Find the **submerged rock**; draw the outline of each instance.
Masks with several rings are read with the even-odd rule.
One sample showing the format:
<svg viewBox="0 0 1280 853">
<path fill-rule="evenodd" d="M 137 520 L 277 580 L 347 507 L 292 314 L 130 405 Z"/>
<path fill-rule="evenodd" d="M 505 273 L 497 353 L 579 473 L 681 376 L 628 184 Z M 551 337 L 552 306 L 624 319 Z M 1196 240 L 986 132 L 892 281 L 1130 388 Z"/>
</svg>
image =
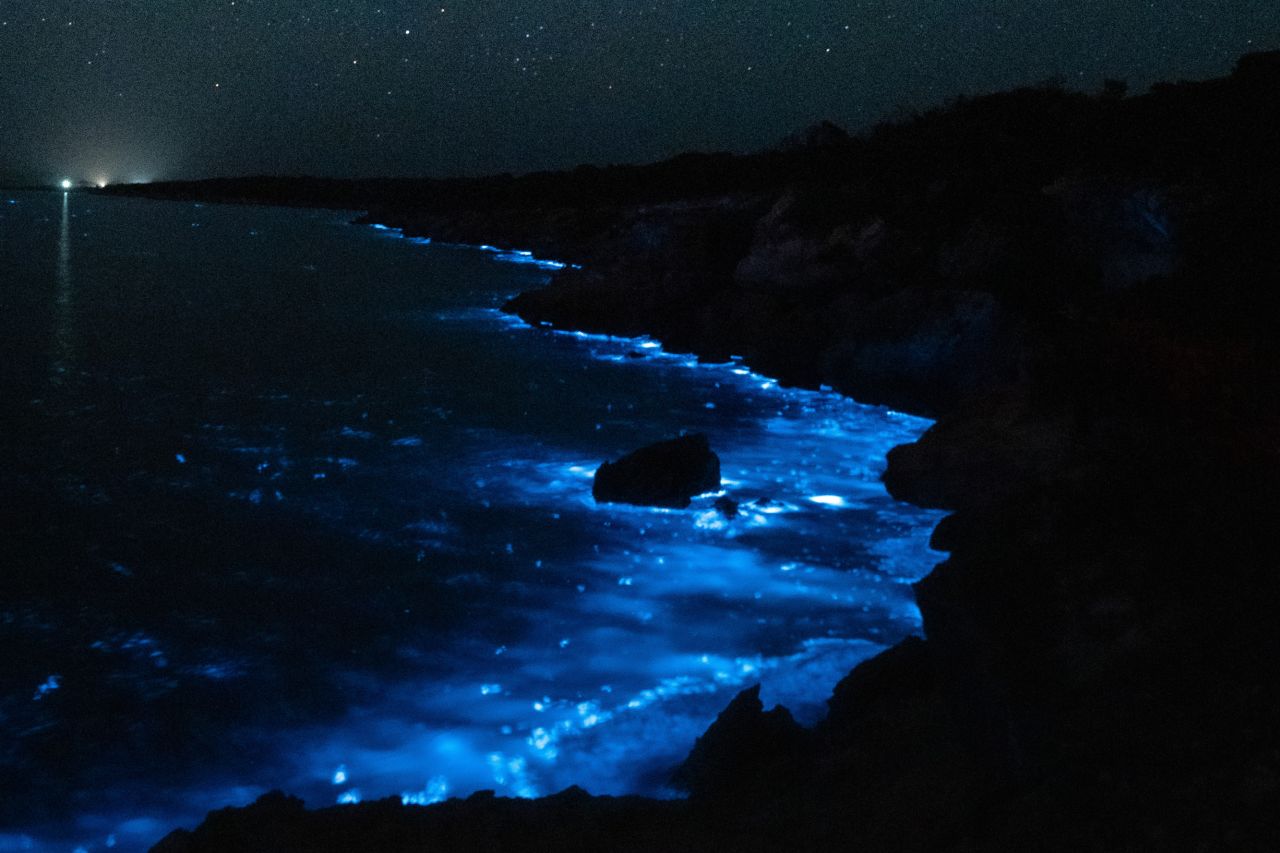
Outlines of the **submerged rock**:
<svg viewBox="0 0 1280 853">
<path fill-rule="evenodd" d="M 596 472 L 592 492 L 596 501 L 602 503 L 613 502 L 655 507 L 686 508 L 694 495 L 720 490 L 720 459 L 710 448 L 707 438 L 700 434 L 690 434 L 644 447 L 613 462 L 604 462 Z"/>
<path fill-rule="evenodd" d="M 727 496 L 716 499 L 714 506 L 726 520 L 732 520 L 737 518 L 740 514 L 740 506 L 739 502 Z"/>
</svg>

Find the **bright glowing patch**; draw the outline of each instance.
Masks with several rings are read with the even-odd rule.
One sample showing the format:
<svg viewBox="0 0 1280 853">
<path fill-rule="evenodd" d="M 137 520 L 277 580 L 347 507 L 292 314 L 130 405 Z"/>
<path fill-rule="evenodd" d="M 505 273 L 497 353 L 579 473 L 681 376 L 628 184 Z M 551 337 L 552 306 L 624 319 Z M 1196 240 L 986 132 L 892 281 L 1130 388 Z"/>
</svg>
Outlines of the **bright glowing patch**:
<svg viewBox="0 0 1280 853">
<path fill-rule="evenodd" d="M 718 510 L 709 510 L 699 513 L 695 518 L 694 524 L 696 528 L 703 530 L 717 531 L 726 529 L 729 525 L 729 523 Z"/>
<path fill-rule="evenodd" d="M 432 778 L 422 790 L 415 792 L 402 792 L 401 799 L 403 805 L 428 805 L 440 802 L 446 798 L 449 788 L 447 782 L 444 777 L 438 776 Z"/>
<path fill-rule="evenodd" d="M 63 179 L 60 183 L 61 188 L 64 190 L 70 190 L 73 186 L 73 182 L 68 179 Z"/>
<path fill-rule="evenodd" d="M 38 701 L 42 699 L 48 694 L 60 688 L 61 684 L 61 676 L 57 675 L 50 675 L 44 682 L 37 687 L 33 699 Z"/>
<path fill-rule="evenodd" d="M 832 495 L 816 495 L 809 498 L 811 502 L 830 507 L 843 507 L 847 505 L 846 501 L 843 497 Z"/>
</svg>

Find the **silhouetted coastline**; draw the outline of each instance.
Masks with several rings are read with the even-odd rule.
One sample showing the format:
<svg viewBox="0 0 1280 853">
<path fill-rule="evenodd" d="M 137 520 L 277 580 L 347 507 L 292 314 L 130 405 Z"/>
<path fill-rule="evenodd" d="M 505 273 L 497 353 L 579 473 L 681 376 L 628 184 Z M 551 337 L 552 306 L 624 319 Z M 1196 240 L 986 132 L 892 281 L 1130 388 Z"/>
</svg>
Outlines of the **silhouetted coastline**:
<svg viewBox="0 0 1280 853">
<path fill-rule="evenodd" d="M 895 497 L 952 511 L 933 539 L 950 556 L 916 587 L 927 639 L 911 639 L 860 666 L 834 689 L 827 721 L 806 730 L 747 690 L 727 708 L 677 773 L 688 801 L 592 798 L 576 790 L 529 803 L 482 795 L 421 809 L 392 801 L 306 812 L 299 802 L 274 794 L 245 809 L 217 811 L 195 832 L 175 831 L 158 851 L 537 848 L 560 849 L 1270 849 L 1280 840 L 1279 632 L 1273 618 L 1280 599 L 1272 532 L 1280 503 L 1280 177 L 1280 53 L 1248 55 L 1228 79 L 1160 85 L 1134 98 L 1113 86 L 1095 97 L 1046 86 L 968 100 L 853 138 L 818 133 L 805 144 L 747 157 L 693 154 L 658 165 L 461 181 L 326 181 L 262 178 L 107 189 L 147 197 L 368 209 L 365 221 L 444 241 L 503 245 L 578 264 L 507 307 L 530 322 L 618 335 L 652 334 L 671 348 L 717 359 L 731 353 L 784 382 L 838 391 L 940 419 L 920 441 L 893 451 L 884 482 Z"/>
</svg>

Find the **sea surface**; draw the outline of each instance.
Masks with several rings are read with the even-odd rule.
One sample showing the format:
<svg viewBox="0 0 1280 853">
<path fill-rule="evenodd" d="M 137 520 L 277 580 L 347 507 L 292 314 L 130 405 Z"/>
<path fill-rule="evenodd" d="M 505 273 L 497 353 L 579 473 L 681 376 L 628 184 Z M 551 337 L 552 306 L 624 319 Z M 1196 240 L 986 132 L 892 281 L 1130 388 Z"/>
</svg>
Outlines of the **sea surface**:
<svg viewBox="0 0 1280 853">
<path fill-rule="evenodd" d="M 352 226 L 350 214 L 103 198 L 77 193 L 0 193 L 0 850 L 143 850 L 176 826 L 195 826 L 209 810 L 283 788 L 315 807 L 392 796 L 420 804 L 491 788 L 501 795 L 539 796 L 577 784 L 592 792 L 670 795 L 669 771 L 737 691 L 760 682 L 765 705 L 784 703 L 804 722 L 820 719 L 832 686 L 856 663 L 920 628 L 910 586 L 937 561 L 925 543 L 939 515 L 891 501 L 879 482 L 886 451 L 921 434 L 929 422 L 825 393 L 784 389 L 735 362 L 715 366 L 664 351 L 655 341 L 607 339 L 530 327 L 496 310 L 507 297 L 545 282 L 555 259 L 406 239 L 391 230 Z M 594 504 L 589 486 L 599 462 L 685 431 L 705 432 L 722 459 L 725 491 L 743 504 L 743 515 L 727 521 L 704 495 L 686 512 Z"/>
</svg>

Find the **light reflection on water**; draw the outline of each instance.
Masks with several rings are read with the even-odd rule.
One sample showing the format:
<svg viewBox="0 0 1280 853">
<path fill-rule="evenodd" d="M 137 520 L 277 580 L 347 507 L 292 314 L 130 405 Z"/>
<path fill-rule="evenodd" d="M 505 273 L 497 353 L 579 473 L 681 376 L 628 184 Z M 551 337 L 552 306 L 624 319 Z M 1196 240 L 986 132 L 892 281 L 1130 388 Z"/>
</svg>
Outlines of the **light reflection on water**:
<svg viewBox="0 0 1280 853">
<path fill-rule="evenodd" d="M 163 311 L 172 284 L 183 331 L 152 355 L 128 335 L 164 333 L 149 316 L 133 329 L 128 301 L 79 304 L 89 332 L 77 363 L 109 403 L 124 399 L 122 424 L 87 389 L 50 389 L 40 406 L 58 409 L 59 446 L 88 493 L 130 518 L 131 494 L 115 485 L 118 451 L 98 444 L 132 430 L 149 437 L 139 456 L 119 463 L 130 480 L 167 497 L 127 530 L 145 542 L 155 527 L 213 534 L 231 542 L 205 565 L 154 565 L 154 548 L 118 555 L 110 539 L 89 546 L 121 588 L 152 596 L 148 585 L 186 571 L 211 584 L 162 620 L 143 620 L 128 602 L 97 615 L 94 651 L 119 670 L 96 673 L 145 683 L 144 704 L 208 684 L 267 716 L 234 723 L 203 719 L 191 730 L 228 746 L 216 759 L 157 779 L 143 768 L 120 767 L 118 790 L 72 817 L 75 843 L 101 850 L 110 835 L 126 850 L 226 803 L 245 803 L 272 787 L 297 793 L 314 806 L 394 796 L 419 804 L 482 789 L 533 797 L 578 784 L 594 792 L 667 794 L 668 772 L 736 691 L 760 681 L 765 704 L 784 703 L 804 722 L 819 719 L 831 688 L 853 665 L 919 627 L 909 585 L 935 562 L 925 543 L 938 515 L 891 502 L 878 481 L 887 449 L 918 436 L 928 422 L 823 393 L 784 389 L 737 362 L 707 366 L 646 339 L 623 340 L 530 327 L 492 308 L 513 292 L 540 284 L 551 263 L 520 252 L 470 250 L 401 239 L 392 231 L 348 228 L 323 214 L 95 201 L 102 208 L 80 212 L 87 245 L 76 247 L 78 288 L 85 295 L 121 287 L 118 270 L 86 268 L 84 260 L 132 240 L 151 249 L 155 229 L 184 225 L 169 253 L 180 253 L 145 311 Z M 741 504 L 741 516 L 727 521 L 706 495 L 685 512 L 593 503 L 590 477 L 601 460 L 684 430 L 705 432 L 722 458 L 725 492 Z M 93 671 L 25 684 L 26 696 L 75 694 Z M 266 302 L 231 325 L 220 322 L 228 300 Z M 359 359 L 316 362 L 315 350 L 338 340 Z M 246 595 L 286 603 L 245 621 Z M 210 252 L 240 277 L 198 276 Z M 107 337 L 95 319 L 109 308 L 127 319 Z M 127 215 L 153 228 L 122 236 L 116 217 Z M 197 522 L 166 504 L 189 498 L 200 508 Z M 262 290 L 244 296 L 244 279 L 256 276 Z M 226 351 L 240 359 L 224 365 L 207 355 Z"/>
<path fill-rule="evenodd" d="M 54 319 L 53 351 L 50 368 L 50 381 L 54 384 L 63 383 L 74 366 L 74 335 L 72 314 L 74 306 L 73 301 L 74 292 L 71 274 L 71 215 L 69 193 L 62 192 L 59 222 Z"/>
</svg>

